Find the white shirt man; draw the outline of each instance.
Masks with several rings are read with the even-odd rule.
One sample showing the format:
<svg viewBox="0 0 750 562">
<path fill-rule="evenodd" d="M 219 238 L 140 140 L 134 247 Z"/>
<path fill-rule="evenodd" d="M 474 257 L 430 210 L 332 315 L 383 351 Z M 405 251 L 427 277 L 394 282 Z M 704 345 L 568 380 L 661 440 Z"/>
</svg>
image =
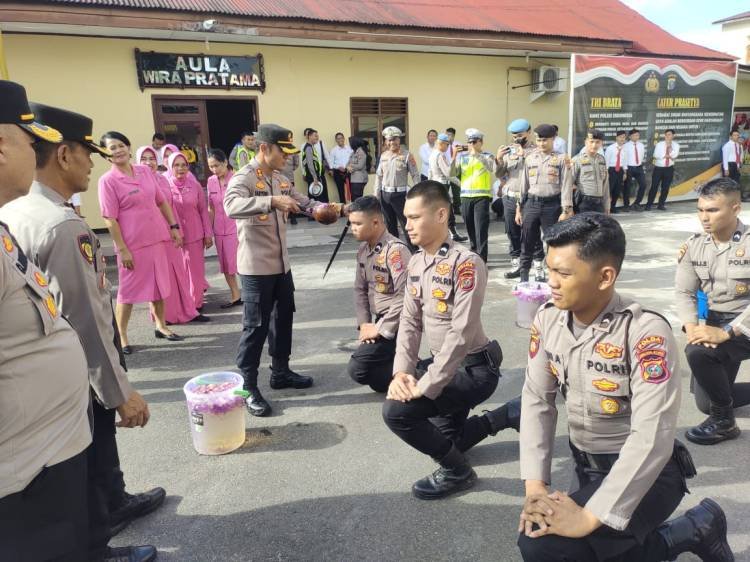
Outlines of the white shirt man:
<svg viewBox="0 0 750 562">
<path fill-rule="evenodd" d="M 621 144 L 616 142 L 611 144 L 606 148 L 605 153 L 606 164 L 608 168 L 615 168 L 616 171 L 627 170 L 626 154 L 625 143 Z"/>
<path fill-rule="evenodd" d="M 645 153 L 645 147 L 643 143 L 638 140 L 631 140 L 625 144 L 626 158 L 626 168 L 642 166 Z"/>
<path fill-rule="evenodd" d="M 673 140 L 669 146 L 664 139 L 656 144 L 653 154 L 654 166 L 661 167 L 670 167 L 674 166 L 675 159 L 678 157 L 680 149 L 679 143 Z"/>
<path fill-rule="evenodd" d="M 561 154 L 567 154 L 567 143 L 563 138 L 559 136 L 555 136 L 553 143 L 553 152 Z"/>
<path fill-rule="evenodd" d="M 346 169 L 353 151 L 349 145 L 345 144 L 344 146 L 339 146 L 337 145 L 330 150 L 330 160 L 329 160 L 331 169 L 336 170 Z"/>
<path fill-rule="evenodd" d="M 729 140 L 722 148 L 722 163 L 723 175 L 732 179 L 738 182 L 740 181 L 740 169 L 742 165 L 744 154 L 743 148 L 740 139 L 739 131 L 731 131 Z"/>
</svg>

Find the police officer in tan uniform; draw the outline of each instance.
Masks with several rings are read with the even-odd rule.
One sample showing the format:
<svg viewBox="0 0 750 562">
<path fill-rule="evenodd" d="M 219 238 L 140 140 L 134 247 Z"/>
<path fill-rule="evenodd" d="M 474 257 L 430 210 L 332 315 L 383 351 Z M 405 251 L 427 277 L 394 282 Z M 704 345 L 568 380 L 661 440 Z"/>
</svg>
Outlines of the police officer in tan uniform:
<svg viewBox="0 0 750 562">
<path fill-rule="evenodd" d="M 698 213 L 704 230 L 704 234 L 695 234 L 680 248 L 675 283 L 678 315 L 686 333 L 688 342 L 685 352 L 693 376 L 692 385 L 698 409 L 710 415 L 703 423 L 686 431 L 686 438 L 695 443 L 707 445 L 738 437 L 741 431 L 735 422 L 734 408 L 750 404 L 750 383 L 735 382 L 742 361 L 750 358 L 750 249 L 750 228 L 738 219 L 741 209 L 739 185 L 730 178 L 720 178 L 707 183 L 699 190 Z M 708 296 L 709 312 L 705 326 L 698 322 L 696 292 L 699 288 Z"/>
<path fill-rule="evenodd" d="M 408 180 L 410 176 L 414 185 L 421 180 L 418 167 L 412 154 L 406 149 L 401 146 L 402 131 L 394 126 L 388 126 L 382 132 L 387 149 L 381 154 L 376 173 L 374 195 L 381 200 L 388 230 L 392 236 L 399 237 L 398 224 L 400 224 L 406 235 L 405 225 L 404 206 L 408 189 Z M 414 250 L 406 236 L 407 244 Z"/>
<path fill-rule="evenodd" d="M 303 207 L 307 212 L 319 203 L 295 190 L 289 179 L 280 174 L 289 156 L 300 152 L 293 144 L 291 131 L 274 124 L 260 125 L 256 137 L 258 151 L 252 161 L 232 176 L 225 195 L 224 205 L 227 215 L 237 220 L 239 244 L 238 257 L 238 269 L 241 279 L 242 299 L 244 308 L 242 333 L 239 344 L 237 364 L 244 378 L 244 387 L 250 394 L 246 401 L 249 414 L 257 416 L 267 416 L 272 409 L 259 391 L 257 379 L 262 349 L 267 337 L 272 360 L 270 385 L 272 389 L 295 388 L 309 388 L 313 383 L 313 378 L 294 373 L 289 367 L 289 358 L 291 354 L 294 301 L 294 287 L 286 242 L 286 227 L 290 213 L 300 213 Z M 326 204 L 335 208 L 339 214 L 343 213 L 343 207 L 334 203 Z"/>
<path fill-rule="evenodd" d="M 72 562 L 87 560 L 88 539 L 86 495 L 86 450 L 92 440 L 88 417 L 89 391 L 86 357 L 76 333 L 60 313 L 46 277 L 21 249 L 5 225 L 0 223 L 0 395 L 0 552 L 3 562 L 17 562 L 31 560 L 54 560 Z M 0 207 L 27 193 L 32 182 L 35 164 L 33 143 L 40 140 L 56 143 L 63 141 L 61 133 L 36 121 L 21 85 L 7 81 L 0 82 Z"/>
<path fill-rule="evenodd" d="M 520 405 L 517 399 L 484 415 L 468 418 L 469 411 L 493 395 L 498 382 L 502 354 L 499 344 L 485 335 L 480 318 L 487 280 L 487 267 L 478 255 L 451 240 L 448 229 L 451 202 L 442 184 L 429 180 L 412 187 L 406 200 L 407 231 L 413 243 L 421 248 L 410 260 L 407 270 L 408 277 L 397 341 L 392 381 L 383 408 L 383 417 L 386 424 L 397 436 L 422 453 L 431 456 L 440 466 L 434 473 L 416 482 L 411 490 L 419 499 L 437 499 L 471 487 L 476 482 L 476 475 L 463 453 L 486 437 L 508 427 L 518 428 Z M 423 329 L 433 358 L 418 367 L 418 355 Z"/>
<path fill-rule="evenodd" d="M 87 190 L 92 163 L 90 154 L 94 152 L 107 157 L 108 151 L 93 143 L 91 119 L 79 114 L 40 104 L 31 104 L 31 111 L 45 123 L 61 132 L 65 140 L 59 144 L 40 141 L 35 144 L 37 171 L 29 195 L 17 199 L 0 209 L 0 218 L 14 233 L 20 247 L 44 273 L 57 308 L 70 322 L 80 337 L 88 362 L 90 385 L 95 398 L 92 402 L 94 423 L 93 442 L 88 451 L 89 521 L 89 559 L 106 560 L 127 555 L 138 561 L 149 560 L 157 555 L 154 546 L 107 548 L 109 539 L 134 518 L 151 512 L 163 503 L 166 493 L 163 488 L 157 488 L 145 494 L 133 495 L 125 493 L 115 436 L 115 412 L 120 413 L 120 427 L 144 427 L 150 418 L 148 406 L 139 393 L 132 388 L 125 372 L 123 356 L 118 348 L 109 285 L 105 278 L 104 262 L 97 237 L 84 221 L 66 203 L 72 195 Z"/>
<path fill-rule="evenodd" d="M 391 382 L 399 321 L 402 309 L 407 266 L 412 254 L 403 242 L 387 232 L 380 202 L 373 196 L 363 196 L 350 205 L 348 217 L 355 237 L 362 242 L 357 253 L 357 265 L 354 289 L 354 297 L 360 344 L 349 361 L 347 372 L 355 382 L 368 385 L 377 392 L 385 392 Z"/>
<path fill-rule="evenodd" d="M 625 235 L 617 221 L 599 213 L 583 213 L 550 227 L 545 234 L 552 299 L 538 311 L 531 329 L 528 364 L 522 398 L 520 449 L 521 478 L 525 480 L 526 498 L 519 526 L 519 547 L 525 561 L 589 561 L 622 560 L 643 562 L 673 560 L 678 554 L 689 551 L 714 562 L 734 560 L 726 540 L 726 519 L 719 505 L 708 499 L 675 520 L 663 523 L 677 507 L 687 490 L 685 479 L 696 475 L 685 445 L 674 439 L 680 404 L 679 352 L 667 320 L 616 293 L 615 285 L 625 253 Z M 578 489 L 569 495 L 549 489 L 557 418 L 556 398 L 559 392 L 566 403 L 570 446 L 575 462 Z"/>
<path fill-rule="evenodd" d="M 533 254 L 541 239 L 541 231 L 550 227 L 559 220 L 563 220 L 573 215 L 571 178 L 565 156 L 553 152 L 553 143 L 555 136 L 555 126 L 543 124 L 535 128 L 537 149 L 526 157 L 522 174 L 520 199 L 516 208 L 516 222 L 521 225 L 520 281 L 528 281 Z M 536 269 L 535 280 L 543 281 L 545 277 L 541 263 Z"/>
<path fill-rule="evenodd" d="M 573 186 L 576 190 L 574 197 L 574 212 L 581 212 L 591 211 L 609 214 L 610 210 L 610 198 L 608 172 L 605 158 L 600 152 L 604 138 L 604 134 L 596 129 L 590 129 L 587 134 L 584 151 L 573 158 L 570 172 Z"/>
</svg>

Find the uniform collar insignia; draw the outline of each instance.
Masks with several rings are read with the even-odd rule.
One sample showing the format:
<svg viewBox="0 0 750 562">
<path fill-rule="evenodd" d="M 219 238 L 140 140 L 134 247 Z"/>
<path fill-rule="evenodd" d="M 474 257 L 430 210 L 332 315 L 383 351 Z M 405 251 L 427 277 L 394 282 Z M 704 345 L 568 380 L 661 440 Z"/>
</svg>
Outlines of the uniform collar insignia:
<svg viewBox="0 0 750 562">
<path fill-rule="evenodd" d="M 372 249 L 373 253 L 379 253 L 382 249 L 383 245 L 381 242 L 377 242 L 379 243 Z"/>
<path fill-rule="evenodd" d="M 738 230 L 733 234 L 732 241 L 734 242 L 738 242 L 741 240 L 742 232 Z"/>
<path fill-rule="evenodd" d="M 445 244 L 444 242 L 437 254 L 440 257 L 444 257 L 446 256 L 448 252 L 450 247 L 448 243 L 446 242 Z"/>
</svg>

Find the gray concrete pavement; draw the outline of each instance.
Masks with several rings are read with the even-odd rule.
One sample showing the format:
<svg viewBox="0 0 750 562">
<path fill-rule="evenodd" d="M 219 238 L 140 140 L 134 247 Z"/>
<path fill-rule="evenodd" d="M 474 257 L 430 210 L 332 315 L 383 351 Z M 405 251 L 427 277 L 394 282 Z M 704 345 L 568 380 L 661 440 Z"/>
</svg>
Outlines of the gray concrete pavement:
<svg viewBox="0 0 750 562">
<path fill-rule="evenodd" d="M 174 327 L 188 339 L 179 343 L 156 341 L 145 307 L 136 307 L 129 337 L 136 350 L 128 359 L 131 381 L 150 403 L 153 419 L 144 430 L 121 430 L 117 436 L 128 490 L 137 492 L 159 484 L 169 491 L 165 507 L 134 523 L 112 542 L 116 545 L 155 543 L 164 561 L 421 560 L 519 560 L 514 540 L 523 491 L 519 477 L 517 435 L 509 430 L 486 440 L 468 454 L 480 477 L 477 487 L 459 497 L 437 502 L 420 502 L 408 494 L 412 482 L 435 469 L 431 460 L 408 448 L 385 428 L 380 415 L 382 397 L 352 383 L 343 370 L 356 343 L 351 292 L 357 243 L 349 236 L 325 282 L 320 278 L 341 227 L 320 227 L 302 221 L 290 235 L 297 308 L 292 366 L 298 371 L 315 377 L 315 387 L 301 391 L 268 389 L 268 358 L 264 356 L 261 374 L 262 387 L 275 410 L 272 418 L 247 418 L 247 442 L 238 452 L 218 457 L 198 456 L 192 447 L 182 386 L 190 377 L 208 371 L 233 370 L 241 310 L 220 311 L 217 306 L 229 296 L 213 257 L 208 260 L 210 289 L 205 313 L 214 319 L 210 324 Z M 697 226 L 690 202 L 670 205 L 668 213 L 618 215 L 628 236 L 628 255 L 619 285 L 622 292 L 675 320 L 672 281 L 678 246 Z M 750 513 L 750 484 L 747 471 L 750 422 L 745 408 L 738 422 L 745 432 L 738 440 L 708 448 L 689 445 L 699 471 L 678 514 L 708 496 L 719 499 L 730 520 L 730 540 L 739 560 L 750 560 L 750 542 L 745 525 Z M 519 394 L 528 346 L 528 332 L 514 326 L 515 302 L 501 273 L 507 260 L 503 223 L 492 223 L 490 246 L 490 281 L 482 316 L 487 333 L 501 342 L 505 355 L 500 386 L 485 407 L 492 408 Z M 565 490 L 572 479 L 564 415 L 560 416 L 554 463 L 554 485 Z M 683 365 L 683 407 L 680 417 L 680 431 L 703 420 L 688 392 L 688 375 Z"/>
</svg>

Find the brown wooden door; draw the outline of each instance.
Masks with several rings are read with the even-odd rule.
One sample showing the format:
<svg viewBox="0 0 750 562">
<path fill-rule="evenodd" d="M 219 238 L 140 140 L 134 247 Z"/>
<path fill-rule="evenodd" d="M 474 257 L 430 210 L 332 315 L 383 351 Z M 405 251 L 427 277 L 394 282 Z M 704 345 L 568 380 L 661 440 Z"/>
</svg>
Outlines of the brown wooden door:
<svg viewBox="0 0 750 562">
<path fill-rule="evenodd" d="M 207 152 L 210 146 L 209 130 L 204 99 L 185 99 L 175 98 L 173 99 L 154 99 L 154 113 L 157 130 L 165 135 L 168 143 L 175 144 L 188 154 L 191 171 L 205 187 L 207 179 L 210 175 L 207 164 Z"/>
</svg>

